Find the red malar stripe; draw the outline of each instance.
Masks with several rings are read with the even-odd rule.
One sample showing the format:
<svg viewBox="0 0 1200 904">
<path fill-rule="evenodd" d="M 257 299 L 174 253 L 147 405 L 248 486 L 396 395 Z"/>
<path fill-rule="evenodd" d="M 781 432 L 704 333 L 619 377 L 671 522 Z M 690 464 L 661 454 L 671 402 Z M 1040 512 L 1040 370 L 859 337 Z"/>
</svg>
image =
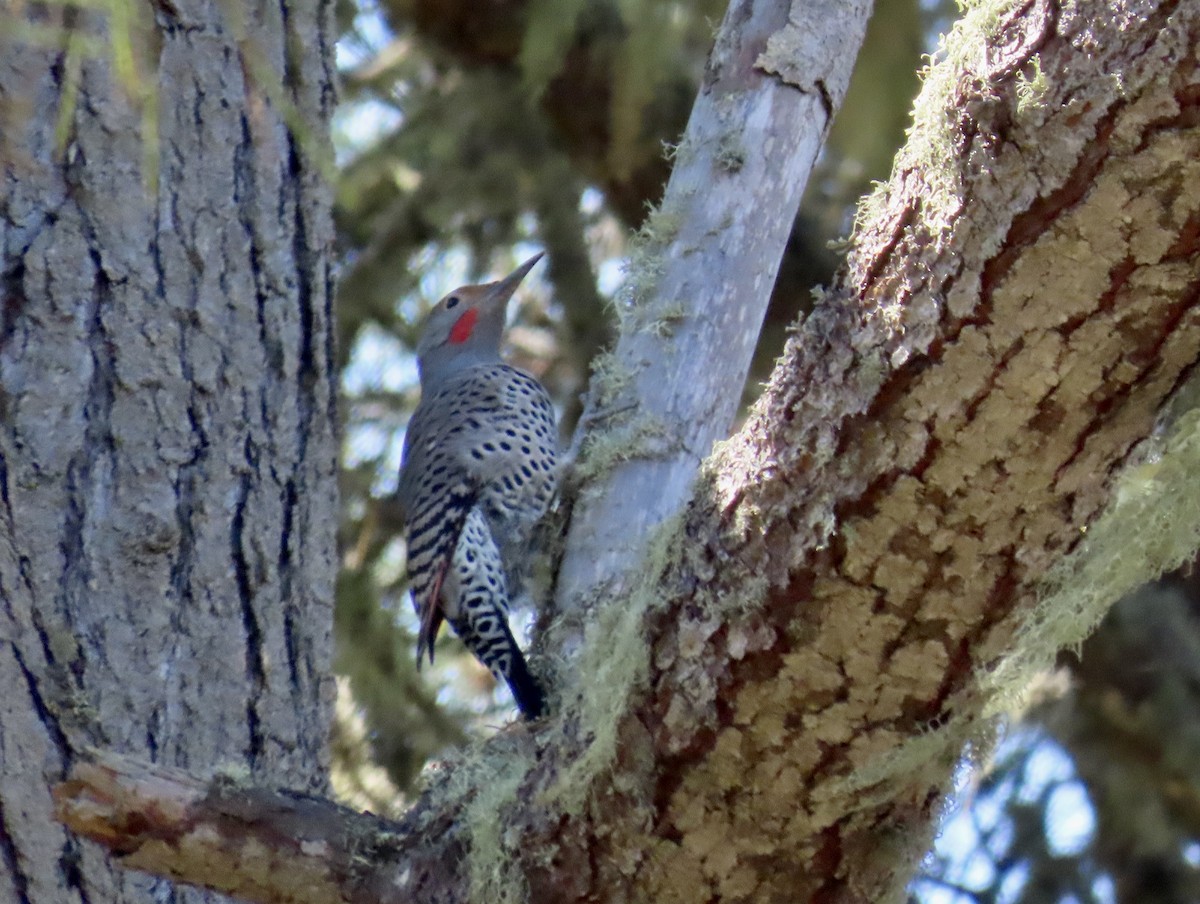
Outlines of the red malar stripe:
<svg viewBox="0 0 1200 904">
<path fill-rule="evenodd" d="M 452 328 L 449 335 L 449 341 L 454 344 L 462 344 L 469 339 L 476 325 L 478 317 L 478 311 L 474 308 L 470 308 L 461 315 Z"/>
</svg>

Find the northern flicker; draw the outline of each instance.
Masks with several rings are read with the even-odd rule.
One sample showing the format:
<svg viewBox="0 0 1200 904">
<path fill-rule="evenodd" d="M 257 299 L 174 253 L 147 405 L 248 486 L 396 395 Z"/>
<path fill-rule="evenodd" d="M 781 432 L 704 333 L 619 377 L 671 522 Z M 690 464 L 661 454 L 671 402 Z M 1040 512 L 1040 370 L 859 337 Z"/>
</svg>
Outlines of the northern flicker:
<svg viewBox="0 0 1200 904">
<path fill-rule="evenodd" d="M 504 362 L 499 354 L 507 304 L 520 282 L 541 257 L 539 253 L 501 281 L 457 289 L 440 300 L 429 315 L 417 347 L 422 398 L 407 427 L 398 493 L 405 515 L 410 592 L 420 623 L 417 650 L 418 666 L 427 652 L 432 663 L 434 641 L 443 618 L 448 622 L 469 650 L 497 676 L 507 682 L 523 715 L 536 719 L 544 709 L 544 696 L 507 624 L 510 595 L 515 594 L 530 535 L 550 504 L 557 480 L 557 430 L 553 406 L 545 389 L 533 376 Z"/>
</svg>

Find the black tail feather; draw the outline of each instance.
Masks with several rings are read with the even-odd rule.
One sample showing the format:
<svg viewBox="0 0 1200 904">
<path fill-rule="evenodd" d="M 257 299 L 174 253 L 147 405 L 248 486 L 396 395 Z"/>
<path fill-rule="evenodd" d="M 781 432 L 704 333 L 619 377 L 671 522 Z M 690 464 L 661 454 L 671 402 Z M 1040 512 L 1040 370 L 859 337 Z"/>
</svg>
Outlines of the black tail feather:
<svg viewBox="0 0 1200 904">
<path fill-rule="evenodd" d="M 545 714 L 545 694 L 539 682 L 529 669 L 524 657 L 514 643 L 514 654 L 509 672 L 505 677 L 518 707 L 527 720 L 535 720 Z"/>
<path fill-rule="evenodd" d="M 537 719 L 545 713 L 545 693 L 540 683 L 530 670 L 520 648 L 513 635 L 503 612 L 495 610 L 487 622 L 491 624 L 485 637 L 477 631 L 478 625 L 468 618 L 450 620 L 451 626 L 470 652 L 499 679 L 503 679 L 508 685 L 519 709 L 527 719 Z"/>
</svg>

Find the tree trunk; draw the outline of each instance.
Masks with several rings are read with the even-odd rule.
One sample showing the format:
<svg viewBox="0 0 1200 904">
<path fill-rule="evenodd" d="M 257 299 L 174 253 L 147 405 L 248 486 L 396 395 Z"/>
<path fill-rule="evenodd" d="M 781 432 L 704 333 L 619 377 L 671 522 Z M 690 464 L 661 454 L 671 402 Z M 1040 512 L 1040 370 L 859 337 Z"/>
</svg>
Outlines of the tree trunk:
<svg viewBox="0 0 1200 904">
<path fill-rule="evenodd" d="M 55 821 L 49 789 L 91 745 L 136 753 L 153 762 L 204 770 L 217 767 L 316 791 L 326 789 L 327 738 L 333 692 L 329 666 L 336 510 L 328 196 L 318 172 L 332 100 L 330 4 L 250 5 L 238 23 L 221 4 L 157 3 L 153 26 L 83 12 L 57 21 L 38 18 L 41 7 L 10 7 L 0 28 L 0 159 L 6 178 L 0 216 L 0 685 L 0 900 L 46 904 L 163 900 L 177 894 L 161 881 L 115 868 L 101 850 L 80 842 Z M 109 38 L 133 46 L 133 77 L 105 60 Z M 309 124 L 290 132 L 283 117 Z"/>
</svg>

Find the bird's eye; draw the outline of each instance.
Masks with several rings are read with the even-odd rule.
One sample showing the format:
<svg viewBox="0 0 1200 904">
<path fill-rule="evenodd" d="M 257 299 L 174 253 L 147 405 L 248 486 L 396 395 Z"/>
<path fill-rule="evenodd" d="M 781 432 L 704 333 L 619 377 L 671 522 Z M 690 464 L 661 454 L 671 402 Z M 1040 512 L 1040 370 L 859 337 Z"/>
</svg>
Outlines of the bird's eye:
<svg viewBox="0 0 1200 904">
<path fill-rule="evenodd" d="M 451 295 L 446 301 L 446 309 L 452 309 L 457 306 L 460 300 L 458 296 Z"/>
</svg>

